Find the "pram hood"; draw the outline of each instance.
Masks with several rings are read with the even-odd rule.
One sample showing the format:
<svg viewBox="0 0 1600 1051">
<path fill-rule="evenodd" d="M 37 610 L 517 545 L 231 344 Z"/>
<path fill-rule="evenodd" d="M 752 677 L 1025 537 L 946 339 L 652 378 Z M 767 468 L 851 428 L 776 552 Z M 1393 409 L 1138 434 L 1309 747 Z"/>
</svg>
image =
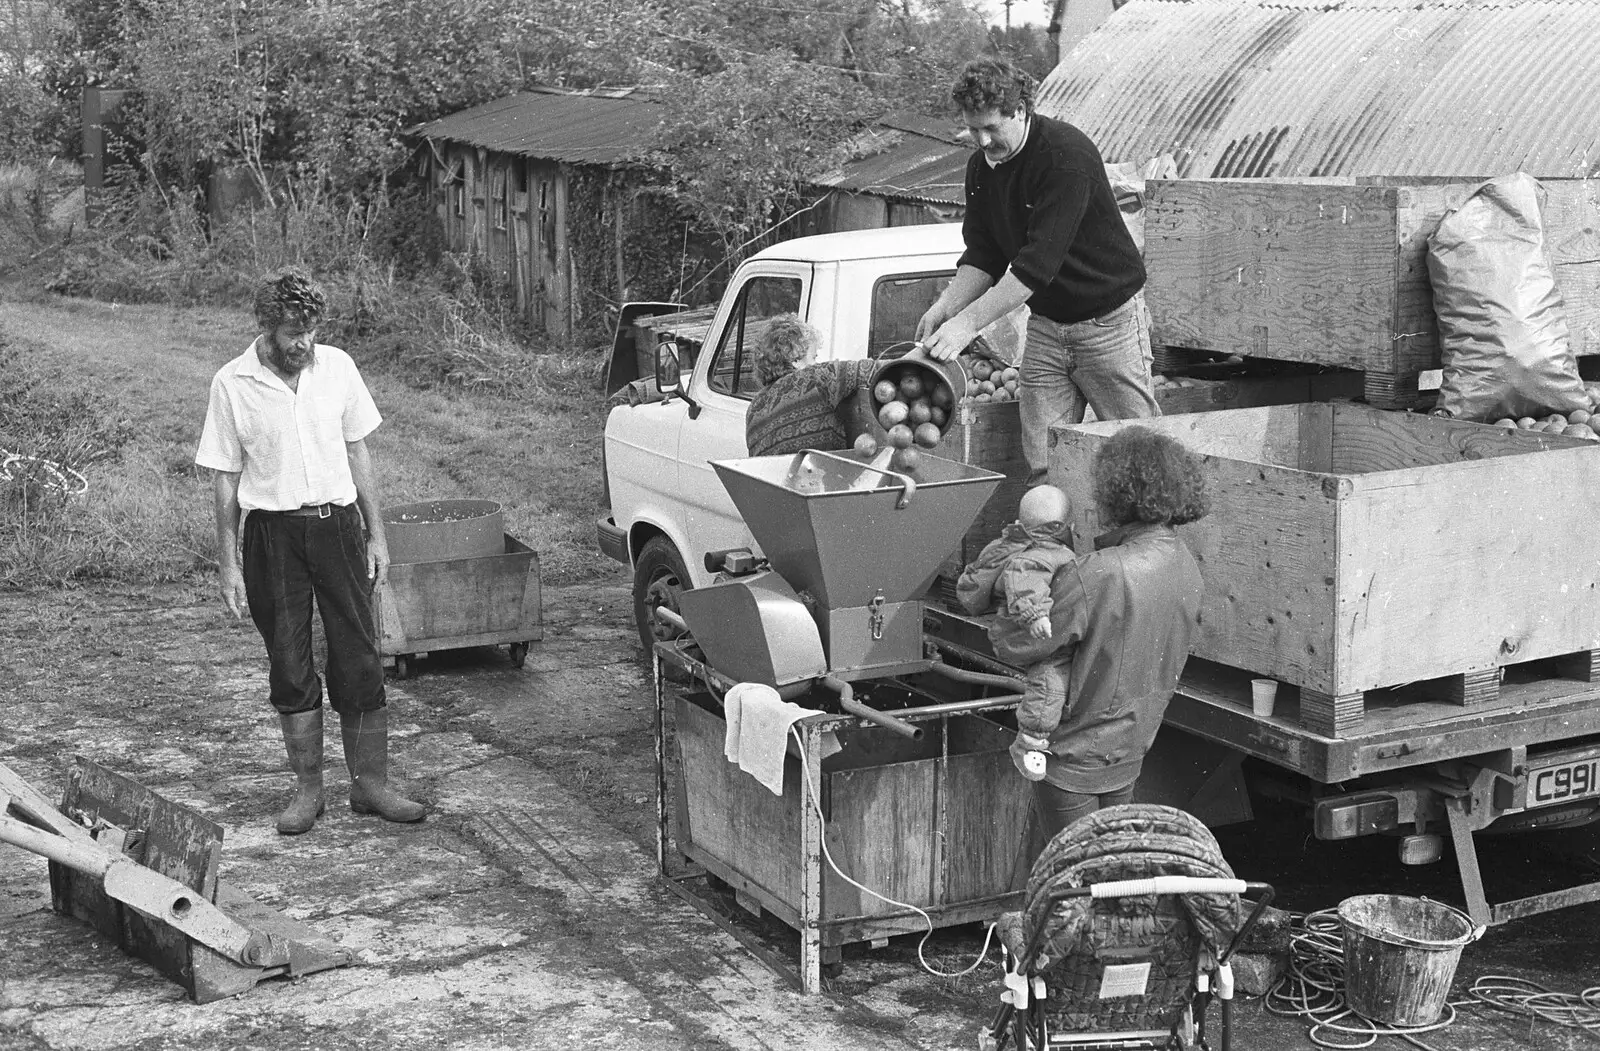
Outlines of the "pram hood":
<svg viewBox="0 0 1600 1051">
<path fill-rule="evenodd" d="M 1008 923 L 1026 946 L 1043 930 L 1042 951 L 1056 960 L 1088 947 L 1095 907 L 1130 925 L 1138 925 L 1157 908 L 1156 896 L 1148 895 L 1092 903 L 1087 897 L 1052 902 L 1053 894 L 1063 888 L 1164 875 L 1233 878 L 1232 871 L 1210 831 L 1196 817 L 1175 808 L 1151 804 L 1131 804 L 1107 808 L 1084 817 L 1057 835 L 1045 848 L 1031 869 L 1019 922 Z M 1199 936 L 1215 952 L 1230 942 L 1242 923 L 1239 898 L 1231 894 L 1192 894 L 1177 898 Z"/>
</svg>

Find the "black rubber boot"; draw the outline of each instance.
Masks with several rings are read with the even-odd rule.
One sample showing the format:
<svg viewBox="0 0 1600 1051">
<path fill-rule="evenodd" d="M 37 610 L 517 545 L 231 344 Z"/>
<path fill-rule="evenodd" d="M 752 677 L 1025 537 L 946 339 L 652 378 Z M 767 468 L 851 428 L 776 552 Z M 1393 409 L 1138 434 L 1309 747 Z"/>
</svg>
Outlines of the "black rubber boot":
<svg viewBox="0 0 1600 1051">
<path fill-rule="evenodd" d="M 276 827 L 279 834 L 296 835 L 309 831 L 324 810 L 323 779 L 322 769 L 324 754 L 324 723 L 323 710 L 319 708 L 308 712 L 278 715 L 290 764 L 297 779 L 297 792 L 286 809 L 278 817 Z"/>
<path fill-rule="evenodd" d="M 375 814 L 389 821 L 406 823 L 422 821 L 427 813 L 423 806 L 396 793 L 389 785 L 387 779 L 387 749 L 388 729 L 387 708 L 341 715 L 341 732 L 346 760 L 351 776 L 350 803 L 352 811 L 358 814 Z"/>
</svg>

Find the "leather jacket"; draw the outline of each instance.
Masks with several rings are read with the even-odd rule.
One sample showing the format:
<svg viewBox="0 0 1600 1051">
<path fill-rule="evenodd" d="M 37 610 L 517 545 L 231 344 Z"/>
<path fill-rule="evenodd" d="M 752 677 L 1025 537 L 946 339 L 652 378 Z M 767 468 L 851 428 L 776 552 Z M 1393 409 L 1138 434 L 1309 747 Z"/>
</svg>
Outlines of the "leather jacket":
<svg viewBox="0 0 1600 1051">
<path fill-rule="evenodd" d="M 1068 791 L 1100 794 L 1134 783 L 1187 659 L 1198 619 L 1203 587 L 1198 565 L 1186 544 L 1170 526 L 1132 523 L 1096 539 L 1096 549 L 1056 573 L 1053 586 L 1052 637 L 1040 639 L 1012 634 L 996 642 L 997 656 L 1011 664 L 1026 667 L 1071 646 L 1072 661 L 1067 711 L 1052 737 L 1046 780 Z"/>
</svg>

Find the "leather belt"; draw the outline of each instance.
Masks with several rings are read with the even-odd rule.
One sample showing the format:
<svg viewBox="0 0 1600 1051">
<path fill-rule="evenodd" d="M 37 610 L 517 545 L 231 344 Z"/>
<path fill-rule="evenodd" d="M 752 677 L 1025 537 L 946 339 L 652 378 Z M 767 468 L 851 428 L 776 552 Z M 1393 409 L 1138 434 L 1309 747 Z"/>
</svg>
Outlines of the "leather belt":
<svg viewBox="0 0 1600 1051">
<path fill-rule="evenodd" d="M 342 505 L 331 503 L 325 503 L 316 505 L 308 505 L 293 509 L 276 511 L 264 511 L 263 514 L 291 516 L 327 518 L 344 509 L 347 505 Z"/>
</svg>

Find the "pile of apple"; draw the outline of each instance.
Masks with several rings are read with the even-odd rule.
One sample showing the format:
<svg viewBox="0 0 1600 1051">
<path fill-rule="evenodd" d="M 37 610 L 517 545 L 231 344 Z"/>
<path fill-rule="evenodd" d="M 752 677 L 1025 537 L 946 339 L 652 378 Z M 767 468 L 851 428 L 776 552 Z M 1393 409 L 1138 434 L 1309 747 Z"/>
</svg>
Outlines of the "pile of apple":
<svg viewBox="0 0 1600 1051">
<path fill-rule="evenodd" d="M 1016 399 L 1019 381 L 1017 368 L 979 354 L 965 352 L 958 356 L 958 361 L 967 377 L 967 397 L 974 402 L 1001 402 Z"/>
<path fill-rule="evenodd" d="M 1542 417 L 1503 418 L 1493 421 L 1493 425 L 1504 429 L 1533 432 L 1556 433 L 1585 440 L 1600 441 L 1600 384 L 1584 384 L 1590 403 L 1590 409 L 1577 409 L 1565 414 L 1555 413 Z"/>
</svg>

